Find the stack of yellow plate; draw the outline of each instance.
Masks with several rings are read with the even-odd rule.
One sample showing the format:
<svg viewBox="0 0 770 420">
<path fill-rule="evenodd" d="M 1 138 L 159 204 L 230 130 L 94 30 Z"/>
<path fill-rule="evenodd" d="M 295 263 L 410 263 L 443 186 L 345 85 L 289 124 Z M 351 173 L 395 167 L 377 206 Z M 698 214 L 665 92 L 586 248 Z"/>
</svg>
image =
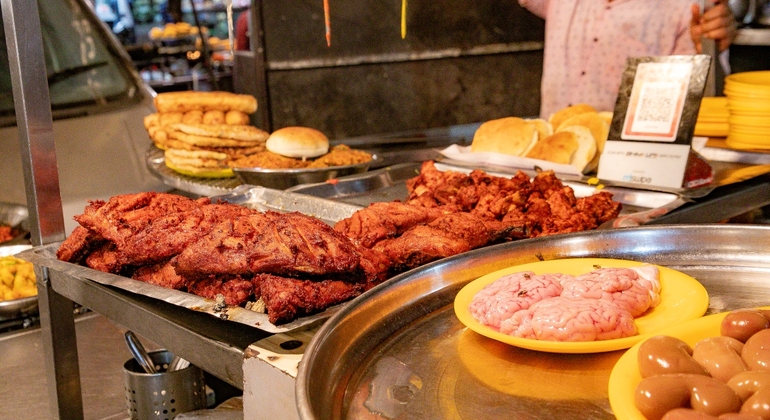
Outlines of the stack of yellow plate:
<svg viewBox="0 0 770 420">
<path fill-rule="evenodd" d="M 704 97 L 701 102 L 694 130 L 694 135 L 698 136 L 713 137 L 725 137 L 728 135 L 729 123 L 728 124 L 729 114 L 726 97 Z"/>
<path fill-rule="evenodd" d="M 726 77 L 724 91 L 727 98 L 727 105 L 729 112 L 729 130 L 726 142 L 729 147 L 740 149 L 770 149 L 770 71 L 756 71 L 732 74 Z"/>
</svg>

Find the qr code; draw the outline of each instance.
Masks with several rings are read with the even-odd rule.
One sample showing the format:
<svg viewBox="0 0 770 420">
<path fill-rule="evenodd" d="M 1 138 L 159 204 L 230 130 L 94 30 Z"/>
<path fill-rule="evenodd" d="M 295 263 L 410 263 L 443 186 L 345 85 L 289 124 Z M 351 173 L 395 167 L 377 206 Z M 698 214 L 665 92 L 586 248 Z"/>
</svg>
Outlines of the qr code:
<svg viewBox="0 0 770 420">
<path fill-rule="evenodd" d="M 663 86 L 646 86 L 642 93 L 638 107 L 637 120 L 641 122 L 666 122 L 671 120 L 672 110 L 676 105 L 674 102 L 676 97 L 671 95 L 671 89 Z"/>
</svg>

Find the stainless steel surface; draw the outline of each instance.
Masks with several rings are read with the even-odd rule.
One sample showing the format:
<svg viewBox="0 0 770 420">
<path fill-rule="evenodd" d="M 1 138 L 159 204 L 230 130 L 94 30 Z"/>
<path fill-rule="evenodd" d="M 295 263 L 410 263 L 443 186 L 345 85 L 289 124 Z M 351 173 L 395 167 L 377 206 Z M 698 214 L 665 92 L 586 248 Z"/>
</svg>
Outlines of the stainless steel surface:
<svg viewBox="0 0 770 420">
<path fill-rule="evenodd" d="M 354 174 L 362 173 L 367 171 L 373 162 L 372 161 L 364 163 L 351 165 L 322 168 L 278 169 L 248 168 L 233 168 L 233 171 L 243 184 L 259 186 L 276 189 L 286 189 L 300 184 L 324 182 L 332 179 Z M 373 161 L 377 160 L 376 155 L 373 155 Z"/>
<path fill-rule="evenodd" d="M 406 181 L 419 174 L 421 163 L 415 162 L 396 165 L 358 175 L 340 178 L 336 183 L 321 183 L 300 185 L 286 190 L 290 192 L 295 192 L 357 205 L 365 206 L 372 202 L 400 200 L 405 200 L 408 196 Z M 615 187 L 607 187 L 602 190 L 613 193 L 613 199 L 623 204 L 623 209 L 621 213 L 622 220 L 617 221 L 617 226 L 627 226 L 643 224 L 676 208 L 687 202 L 676 193 Z M 563 180 L 564 184 L 571 187 L 578 197 L 587 196 L 597 191 L 596 186 L 580 181 Z M 469 168 L 450 165 L 438 162 L 435 167 L 440 170 L 449 170 L 469 172 Z M 511 174 L 496 172 L 487 172 L 499 176 L 510 176 Z"/>
<path fill-rule="evenodd" d="M 20 317 L 33 315 L 38 313 L 38 300 L 37 296 L 30 296 L 28 297 L 10 300 L 0 300 L 0 321 L 12 320 Z M 31 248 L 31 245 L 14 245 L 12 246 L 0 246 L 0 257 L 10 255 L 14 255 Z"/>
<path fill-rule="evenodd" d="M 81 368 L 80 377 L 83 394 L 84 418 L 88 420 L 121 420 L 127 418 L 122 370 L 124 362 L 131 357 L 125 343 L 121 329 L 103 316 L 91 312 L 77 317 L 75 323 Z M 42 331 L 38 328 L 29 328 L 0 335 L 0 354 L 2 358 L 0 365 L 0 375 L 3 379 L 3 385 L 0 389 L 0 420 L 39 419 L 53 419 L 50 401 L 45 397 L 50 384 L 46 379 L 46 366 L 42 362 L 44 354 Z M 144 339 L 146 345 L 153 350 L 158 348 L 150 342 Z"/>
<path fill-rule="evenodd" d="M 29 208 L 32 245 L 43 245 L 65 239 L 65 230 L 56 156 L 50 98 L 37 1 L 15 2 L 9 0 L 1 0 L 2 11 L 21 152 L 27 202 Z M 43 333 L 47 376 L 50 386 L 48 396 L 51 403 L 51 413 L 54 418 L 62 417 L 75 420 L 83 418 L 83 409 L 72 302 L 52 290 L 47 270 L 36 269 L 41 326 Z"/>
<path fill-rule="evenodd" d="M 670 267 L 693 276 L 705 286 L 710 296 L 709 313 L 767 304 L 770 294 L 770 227 L 727 225 L 678 225 L 661 227 L 643 227 L 595 231 L 507 243 L 474 251 L 433 263 L 391 279 L 366 293 L 336 314 L 318 330 L 304 354 L 296 382 L 297 403 L 301 419 L 414 418 L 445 418 L 612 419 L 606 388 L 609 374 L 621 351 L 593 355 L 549 354 L 519 349 L 477 336 L 458 322 L 452 310 L 453 298 L 464 285 L 482 275 L 517 264 L 573 257 L 602 257 L 637 260 Z"/>
<path fill-rule="evenodd" d="M 13 237 L 10 241 L 0 242 L 0 247 L 9 245 L 13 245 L 25 243 L 29 243 L 29 213 L 26 206 L 12 203 L 0 202 L 0 226 L 6 225 L 11 227 Z"/>
<path fill-rule="evenodd" d="M 157 372 L 153 361 L 135 334 L 131 331 L 125 331 L 124 336 L 129 350 L 134 358 L 146 373 L 152 374 Z"/>
</svg>

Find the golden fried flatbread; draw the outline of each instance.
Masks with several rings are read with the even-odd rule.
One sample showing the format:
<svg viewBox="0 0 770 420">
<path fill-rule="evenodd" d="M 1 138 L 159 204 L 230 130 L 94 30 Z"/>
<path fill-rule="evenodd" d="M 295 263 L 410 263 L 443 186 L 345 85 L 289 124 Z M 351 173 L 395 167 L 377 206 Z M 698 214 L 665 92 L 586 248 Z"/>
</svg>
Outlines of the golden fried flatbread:
<svg viewBox="0 0 770 420">
<path fill-rule="evenodd" d="M 198 146 L 174 139 L 169 139 L 165 142 L 165 146 L 169 149 L 186 150 L 192 151 L 205 150 L 226 154 L 229 159 L 236 159 L 264 151 L 266 146 L 262 143 L 257 143 L 252 146 L 238 147 L 212 147 Z"/>
<path fill-rule="evenodd" d="M 148 134 L 151 139 L 156 146 L 161 149 L 166 150 L 166 144 L 168 140 L 168 134 L 164 127 L 160 126 L 152 126 L 148 128 Z"/>
<path fill-rule="evenodd" d="M 246 125 L 250 124 L 250 120 L 248 115 L 240 111 L 230 110 L 225 115 L 225 124 L 232 125 Z"/>
<path fill-rule="evenodd" d="M 171 149 L 167 149 L 164 153 L 164 161 L 166 166 L 175 171 L 189 176 L 219 178 L 234 176 L 233 170 L 225 165 L 226 154 L 216 152 L 199 150 L 195 151 Z"/>
<path fill-rule="evenodd" d="M 536 159 L 562 164 L 570 164 L 572 157 L 579 145 L 575 133 L 568 131 L 564 131 L 555 133 L 536 143 L 526 155 L 526 157 Z"/>
<path fill-rule="evenodd" d="M 255 145 L 255 143 L 264 144 L 264 142 L 238 140 L 216 137 L 194 135 L 175 130 L 169 130 L 168 133 L 169 138 L 181 141 L 192 145 L 204 147 L 247 147 Z"/>
<path fill-rule="evenodd" d="M 172 130 L 191 135 L 208 137 L 244 141 L 266 141 L 270 134 L 254 126 L 246 125 L 236 125 L 218 124 L 214 125 L 198 124 L 183 124 L 175 124 L 170 127 Z"/>
<path fill-rule="evenodd" d="M 193 110 L 199 110 L 204 111 L 217 110 L 225 112 L 234 110 L 250 114 L 255 112 L 257 108 L 257 102 L 255 96 L 221 91 L 209 92 L 185 91 L 183 92 L 167 92 L 158 94 L 154 100 L 157 111 L 162 113 L 169 112 L 185 112 Z"/>
<path fill-rule="evenodd" d="M 487 121 L 480 125 L 474 135 L 471 145 L 471 152 L 489 152 L 498 153 L 516 156 L 522 156 L 532 143 L 536 141 L 538 134 L 534 124 L 527 123 L 525 120 L 517 117 L 506 117 L 504 118 Z"/>
<path fill-rule="evenodd" d="M 573 116 L 587 112 L 598 112 L 593 106 L 586 104 L 576 104 L 560 110 L 555 112 L 550 116 L 548 120 L 555 129 L 559 127 L 563 122 Z"/>
</svg>

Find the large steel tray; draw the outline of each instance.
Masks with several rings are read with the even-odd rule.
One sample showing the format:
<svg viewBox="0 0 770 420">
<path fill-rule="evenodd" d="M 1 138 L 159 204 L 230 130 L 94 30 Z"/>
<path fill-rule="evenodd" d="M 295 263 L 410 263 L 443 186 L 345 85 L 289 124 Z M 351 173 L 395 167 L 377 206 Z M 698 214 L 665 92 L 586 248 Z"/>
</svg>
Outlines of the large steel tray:
<svg viewBox="0 0 770 420">
<path fill-rule="evenodd" d="M 302 419 L 360 419 L 387 418 L 420 419 L 436 418 L 469 419 L 519 418 L 526 419 L 613 419 L 607 393 L 607 383 L 612 367 L 623 351 L 594 354 L 554 354 L 519 349 L 478 335 L 464 327 L 455 317 L 452 306 L 455 295 L 467 283 L 485 274 L 517 264 L 571 257 L 601 257 L 637 260 L 667 266 L 691 275 L 705 286 L 710 296 L 709 313 L 769 304 L 770 295 L 770 227 L 727 225 L 676 225 L 600 230 L 513 242 L 477 250 L 439 261 L 398 276 L 369 291 L 342 309 L 320 327 L 304 353 L 296 384 L 298 409 Z"/>
<path fill-rule="evenodd" d="M 124 277 L 61 261 L 56 258 L 56 251 L 62 243 L 58 242 L 19 253 L 18 257 L 38 265 L 85 280 L 91 280 L 101 284 L 116 287 L 134 293 L 154 298 L 199 312 L 206 313 L 218 318 L 251 326 L 270 333 L 286 332 L 311 325 L 326 319 L 339 309 L 342 304 L 331 307 L 320 313 L 300 318 L 286 324 L 276 325 L 269 322 L 266 314 L 257 312 L 234 306 L 228 306 L 224 311 L 218 308 L 215 301 L 184 292 L 161 287 Z M 330 224 L 349 216 L 361 207 L 303 195 L 265 188 L 244 185 L 233 189 L 230 193 L 214 197 L 212 201 L 225 201 L 264 211 L 269 210 L 283 212 L 291 212 L 295 211 L 314 216 Z"/>
</svg>

